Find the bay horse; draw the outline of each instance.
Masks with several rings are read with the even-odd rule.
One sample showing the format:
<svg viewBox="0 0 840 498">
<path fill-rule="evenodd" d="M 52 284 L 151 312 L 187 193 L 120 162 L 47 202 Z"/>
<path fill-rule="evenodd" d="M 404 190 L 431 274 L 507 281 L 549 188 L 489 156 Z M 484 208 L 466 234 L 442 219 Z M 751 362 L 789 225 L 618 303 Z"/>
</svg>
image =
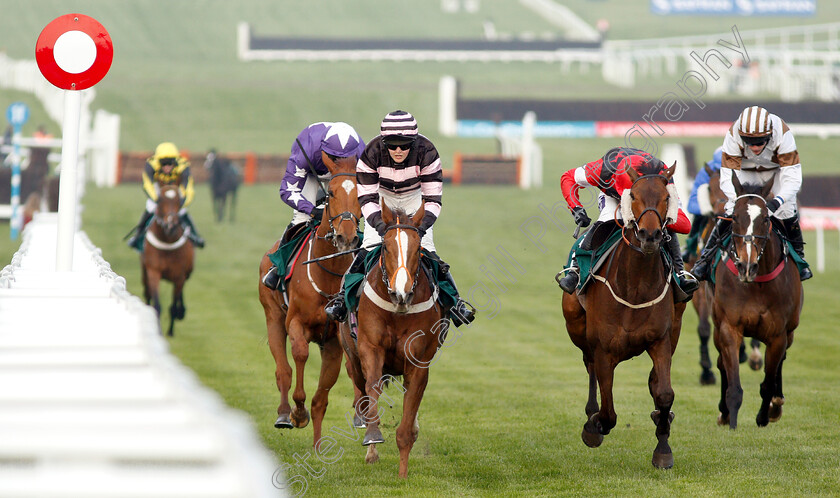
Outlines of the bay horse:
<svg viewBox="0 0 840 498">
<path fill-rule="evenodd" d="M 399 477 L 406 478 L 409 454 L 419 434 L 418 411 L 428 380 L 429 370 L 436 352 L 444 341 L 449 323 L 437 299 L 438 290 L 421 267 L 421 237 L 419 229 L 425 211 L 422 205 L 412 216 L 399 209 L 392 210 L 382 203 L 382 217 L 387 227 L 379 259 L 366 275 L 358 306 L 358 338 L 353 337 L 348 326 L 342 323 L 341 340 L 348 358 L 348 368 L 356 388 L 366 395 L 354 405 L 367 427 L 362 444 L 368 447 L 365 459 L 367 463 L 375 463 L 379 458 L 375 444 L 385 442 L 379 427 L 381 408 L 378 402 L 388 384 L 397 385 L 403 393 L 403 412 L 396 434 L 399 456 Z M 395 379 L 400 374 L 403 378 L 403 385 Z"/>
<path fill-rule="evenodd" d="M 356 248 L 360 242 L 357 232 L 361 214 L 356 188 L 355 157 L 332 159 L 323 153 L 324 162 L 332 176 L 326 188 L 326 204 L 320 225 L 305 243 L 295 263 L 288 283 L 286 296 L 263 285 L 262 280 L 272 264 L 269 257 L 280 245 L 279 239 L 261 259 L 258 280 L 259 298 L 265 313 L 269 347 L 275 362 L 275 379 L 282 398 L 277 410 L 276 428 L 302 428 L 308 425 L 310 416 L 305 406 L 304 371 L 309 355 L 310 342 L 319 344 L 322 362 L 318 386 L 311 403 L 315 446 L 320 442 L 322 421 L 327 407 L 329 391 L 337 381 L 341 365 L 342 349 L 339 342 L 336 323 L 328 319 L 323 308 L 330 298 L 338 292 L 343 275 L 353 261 L 353 254 L 348 254 L 305 265 L 305 261 L 334 254 Z M 288 396 L 293 376 L 287 355 L 287 338 L 290 345 L 295 367 L 294 409 L 289 405 Z"/>
<path fill-rule="evenodd" d="M 211 192 L 213 204 L 213 210 L 214 216 L 217 222 L 223 222 L 226 204 L 228 207 L 228 218 L 231 223 L 235 218 L 236 197 L 238 188 L 242 181 L 242 176 L 234 163 L 228 159 L 218 156 L 215 150 L 211 150 L 207 155 L 204 167 L 208 169 L 210 174 Z"/>
<path fill-rule="evenodd" d="M 738 349 L 746 336 L 758 339 L 766 345 L 764 379 L 760 386 L 761 405 L 756 418 L 757 425 L 762 427 L 781 418 L 784 399 L 782 388 L 782 366 L 798 325 L 804 300 L 804 294 L 797 267 L 778 234 L 773 229 L 765 201 L 771 195 L 772 181 L 765 186 L 742 185 L 733 174 L 733 185 L 738 196 L 733 209 L 731 242 L 715 271 L 715 288 L 712 314 L 714 323 L 714 341 L 719 353 L 717 365 L 721 375 L 721 398 L 719 404 L 718 424 L 736 428 L 738 411 L 742 401 L 743 391 L 740 383 Z"/>
<path fill-rule="evenodd" d="M 626 168 L 633 184 L 622 196 L 623 238 L 610 257 L 610 262 L 599 268 L 584 295 L 563 293 L 562 307 L 568 333 L 572 341 L 583 353 L 584 364 L 589 375 L 589 391 L 585 411 L 587 419 L 582 432 L 583 442 L 590 447 L 598 447 L 616 424 L 617 417 L 613 405 L 614 370 L 619 363 L 647 352 L 653 363 L 648 382 L 655 409 L 651 414 L 658 442 L 653 452 L 652 465 L 666 469 L 673 467 L 673 456 L 668 441 L 673 414 L 671 410 L 674 398 L 670 377 L 671 360 L 679 339 L 682 316 L 687 304 L 674 302 L 671 273 L 662 260 L 661 249 L 667 235 L 666 226 L 676 220 L 678 200 L 670 194 L 667 184 L 676 168 L 676 163 L 660 175 L 657 168 L 644 168 L 638 173 L 632 168 Z M 601 405 L 599 410 L 596 387 L 600 388 Z"/>
<path fill-rule="evenodd" d="M 173 288 L 173 297 L 169 310 L 170 320 L 167 336 L 174 336 L 174 321 L 184 319 L 186 309 L 183 296 L 184 285 L 193 271 L 194 259 L 194 248 L 186 228 L 181 223 L 179 212 L 183 203 L 177 185 L 162 185 L 160 190 L 155 212 L 150 225 L 146 233 L 142 253 L 140 254 L 142 277 L 146 304 L 152 304 L 159 317 L 161 310 L 159 294 L 159 285 L 161 280 L 171 281 Z"/>
<path fill-rule="evenodd" d="M 711 336 L 710 318 L 713 295 L 713 290 L 710 282 L 701 282 L 691 301 L 698 317 L 698 324 L 697 329 L 700 342 L 700 364 L 701 368 L 700 385 L 714 385 L 716 380 L 711 359 L 709 353 L 708 343 Z M 710 174 L 708 186 L 709 200 L 712 207 L 712 214 L 708 219 L 701 233 L 701 239 L 705 244 L 716 224 L 716 218 L 724 215 L 724 211 L 727 199 L 720 187 L 720 172 L 707 170 Z M 763 361 L 760 349 L 760 341 L 753 339 L 751 343 L 751 351 L 748 358 L 742 343 L 739 355 L 740 362 L 749 361 L 749 366 L 754 370 L 760 370 Z M 702 247 L 698 245 L 698 253 L 692 254 L 685 264 L 689 271 L 695 263 Z"/>
</svg>

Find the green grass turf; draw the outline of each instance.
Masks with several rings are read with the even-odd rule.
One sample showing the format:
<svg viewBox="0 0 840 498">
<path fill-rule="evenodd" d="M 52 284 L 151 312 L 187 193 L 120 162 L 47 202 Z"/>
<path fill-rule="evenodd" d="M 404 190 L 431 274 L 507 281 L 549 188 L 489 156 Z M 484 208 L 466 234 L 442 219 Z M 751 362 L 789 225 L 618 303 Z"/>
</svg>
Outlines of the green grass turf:
<svg viewBox="0 0 840 498">
<path fill-rule="evenodd" d="M 838 493 L 836 451 L 840 438 L 836 417 L 840 403 L 834 394 L 839 375 L 834 367 L 840 348 L 833 325 L 840 317 L 835 305 L 838 249 L 829 243 L 829 271 L 805 283 L 806 301 L 802 322 L 785 366 L 786 409 L 780 422 L 759 430 L 754 424 L 761 374 L 742 368 L 744 400 L 737 432 L 715 426 L 719 387 L 700 387 L 695 314 L 688 310 L 672 370 L 676 413 L 671 439 L 676 461 L 673 471 L 655 471 L 649 461 L 656 440 L 649 414 L 653 406 L 645 385 L 651 362 L 644 356 L 618 366 L 614 401 L 620 422 L 598 450 L 586 448 L 580 440 L 587 381 L 579 353 L 567 338 L 559 306 L 560 292 L 553 281 L 571 242 L 569 231 L 552 228 L 540 207 L 556 203 L 555 189 L 528 191 L 502 187 L 447 187 L 443 215 L 436 226 L 438 252 L 451 264 L 463 293 L 470 294 L 481 309 L 479 319 L 469 328 L 451 336 L 433 368 L 420 414 L 421 433 L 411 456 L 408 482 L 396 478 L 398 457 L 394 436 L 402 403 L 384 407 L 383 429 L 387 442 L 379 447 L 382 460 L 374 467 L 363 464 L 364 449 L 357 442 L 335 436 L 343 453 L 334 464 L 316 464 L 311 457 L 311 428 L 283 432 L 272 427 L 279 398 L 273 379 L 274 366 L 266 344 L 264 318 L 257 296 L 257 262 L 288 221 L 289 210 L 282 206 L 272 185 L 242 188 L 236 224 L 211 222 L 208 189 L 200 185 L 192 212 L 209 245 L 198 253 L 195 273 L 186 286 L 187 315 L 170 341 L 172 351 L 230 404 L 250 415 L 267 445 L 298 479 L 296 487 L 306 480 L 309 496 L 403 495 L 407 496 L 644 495 L 682 494 L 694 496 L 755 495 L 757 490 L 773 489 L 778 495 Z M 118 274 L 125 275 L 130 292 L 141 294 L 138 257 L 119 240 L 134 222 L 143 198 L 136 184 L 109 189 L 89 188 L 84 205 L 84 229 Z M 344 418 L 352 399 L 352 386 L 343 372 L 332 392 L 324 428 L 346 429 Z M 311 398 L 319 366 L 318 348 L 312 345 L 305 383 Z M 294 464 L 309 451 L 313 470 L 324 473 L 317 480 Z M 519 229 L 524 226 L 534 234 L 544 225 L 543 250 Z M 508 280 L 489 263 L 494 256 L 516 281 Z M 524 272 L 516 271 L 501 254 L 500 248 L 516 260 Z M 495 287 L 484 268 L 489 268 L 506 288 Z M 396 388 L 385 392 L 398 400 Z"/>
</svg>

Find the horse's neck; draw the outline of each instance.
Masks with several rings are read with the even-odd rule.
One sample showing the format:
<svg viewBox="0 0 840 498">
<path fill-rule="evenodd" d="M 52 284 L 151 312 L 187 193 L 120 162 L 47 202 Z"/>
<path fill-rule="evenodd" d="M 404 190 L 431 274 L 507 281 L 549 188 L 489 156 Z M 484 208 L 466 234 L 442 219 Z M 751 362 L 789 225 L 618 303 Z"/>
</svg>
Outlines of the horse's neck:
<svg viewBox="0 0 840 498">
<path fill-rule="evenodd" d="M 765 248 L 758 262 L 758 275 L 764 275 L 770 273 L 775 270 L 777 266 L 781 263 L 784 253 L 782 245 L 784 242 L 779 236 L 774 229 L 771 229 L 769 235 Z"/>
<path fill-rule="evenodd" d="M 664 285 L 665 275 L 660 251 L 656 251 L 652 254 L 648 255 L 633 249 L 622 242 L 617 247 L 613 254 L 607 271 L 609 276 L 611 274 L 615 275 L 615 284 L 620 287 L 628 289 L 637 289 L 645 282 L 655 286 Z M 639 243 L 632 239 L 632 243 Z"/>
<path fill-rule="evenodd" d="M 161 216 L 156 216 L 151 223 L 149 230 L 160 242 L 171 243 L 178 241 L 184 234 L 185 228 L 178 222 L 175 229 L 171 234 L 167 235 L 163 227 L 158 224 L 157 220 L 164 218 Z"/>
</svg>

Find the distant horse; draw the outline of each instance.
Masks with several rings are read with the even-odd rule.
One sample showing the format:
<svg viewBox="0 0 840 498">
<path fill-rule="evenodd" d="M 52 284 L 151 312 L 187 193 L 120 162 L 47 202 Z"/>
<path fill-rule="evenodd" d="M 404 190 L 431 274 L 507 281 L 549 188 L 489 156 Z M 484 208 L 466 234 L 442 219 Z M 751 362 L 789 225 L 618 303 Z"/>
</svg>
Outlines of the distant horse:
<svg viewBox="0 0 840 498">
<path fill-rule="evenodd" d="M 685 303 L 675 304 L 670 271 L 662 261 L 661 248 L 667 232 L 665 227 L 677 217 L 677 199 L 671 197 L 666 185 L 676 169 L 676 164 L 662 174 L 651 168 L 638 173 L 630 167 L 626 170 L 634 184 L 622 195 L 623 241 L 615 249 L 608 263 L 598 269 L 584 296 L 563 294 L 562 306 L 568 333 L 573 343 L 582 350 L 584 362 L 589 376 L 589 394 L 585 409 L 588 419 L 583 428 L 582 439 L 588 447 L 598 447 L 616 424 L 617 417 L 613 405 L 613 389 L 614 371 L 617 365 L 646 351 L 654 363 L 648 381 L 655 408 L 650 415 L 656 427 L 657 445 L 653 453 L 652 464 L 658 468 L 672 468 L 673 456 L 668 441 L 673 414 L 671 409 L 675 395 L 670 382 L 671 359 L 678 342 Z M 600 387 L 601 405 L 599 410 L 595 386 Z"/>
<path fill-rule="evenodd" d="M 174 321 L 183 319 L 186 311 L 183 296 L 183 288 L 193 269 L 194 259 L 194 248 L 180 220 L 181 199 L 177 185 L 168 185 L 161 187 L 156 209 L 153 219 L 146 233 L 143 250 L 140 256 L 145 300 L 148 305 L 152 303 L 159 317 L 161 309 L 159 295 L 159 286 L 161 279 L 170 281 L 173 286 L 173 299 L 169 309 L 170 321 L 168 332 L 169 337 L 174 334 Z"/>
<path fill-rule="evenodd" d="M 321 440 L 321 426 L 328 402 L 329 391 L 337 380 L 341 368 L 342 350 L 337 334 L 337 324 L 326 317 L 324 307 L 330 298 L 338 292 L 342 276 L 352 262 L 353 255 L 349 254 L 306 265 L 301 264 L 307 260 L 330 255 L 355 248 L 359 242 L 357 231 L 361 213 L 356 190 L 355 157 L 339 158 L 333 161 L 324 153 L 324 161 L 332 176 L 327 187 L 327 203 L 320 225 L 305 244 L 293 268 L 288 286 L 288 301 L 280 292 L 266 288 L 261 282 L 271 265 L 269 255 L 276 251 L 281 241 L 276 242 L 260 261 L 259 298 L 265 313 L 269 346 L 276 365 L 275 378 L 282 399 L 277 409 L 276 428 L 304 428 L 311 418 L 305 407 L 304 371 L 309 355 L 309 345 L 314 342 L 319 345 L 321 352 L 321 370 L 317 389 L 311 404 L 315 445 Z M 288 398 L 292 380 L 292 371 L 287 357 L 286 340 L 291 344 L 292 354 L 296 367 L 296 383 L 293 397 L 295 408 L 291 409 Z"/>
<path fill-rule="evenodd" d="M 711 333 L 711 328 L 709 319 L 713 296 L 713 290 L 710 283 L 703 281 L 691 300 L 698 317 L 698 324 L 697 329 L 700 340 L 700 362 L 701 368 L 700 381 L 701 385 L 714 385 L 716 381 L 709 352 L 708 343 Z M 723 216 L 727 198 L 720 187 L 720 172 L 708 170 L 710 177 L 708 185 L 709 197 L 713 215 L 709 217 L 707 222 L 701 233 L 701 240 L 707 241 L 716 223 L 716 217 Z M 751 352 L 748 358 L 750 367 L 754 370 L 759 370 L 763 363 L 760 347 L 760 341 L 753 339 L 751 343 Z M 690 270 L 696 262 L 698 254 L 693 254 L 686 263 L 686 267 Z M 748 359 L 742 343 L 739 359 L 742 363 Z M 703 248 L 698 245 L 698 250 Z"/>
<path fill-rule="evenodd" d="M 393 211 L 383 204 L 382 217 L 387 227 L 379 260 L 366 276 L 358 307 L 358 338 L 353 338 L 347 326 L 343 324 L 341 328 L 342 343 L 348 358 L 348 370 L 357 389 L 367 395 L 354 405 L 367 427 L 362 444 L 368 446 L 365 462 L 374 464 L 379 458 L 375 444 L 385 442 L 379 427 L 379 397 L 387 384 L 399 384 L 395 376 L 402 375 L 404 383 L 398 387 L 404 392 L 402 418 L 396 432 L 397 445 L 399 450 L 399 477 L 406 478 L 409 453 L 419 434 L 418 411 L 428 380 L 429 369 L 438 348 L 442 345 L 449 324 L 437 299 L 438 291 L 420 265 L 420 234 L 418 228 L 425 212 L 422 206 L 411 217 L 399 209 Z"/>
<path fill-rule="evenodd" d="M 797 267 L 780 238 L 773 229 L 765 201 L 771 194 L 772 182 L 764 186 L 742 185 L 733 174 L 733 183 L 738 196 L 733 209 L 731 241 L 721 262 L 716 268 L 713 313 L 715 345 L 720 353 L 717 364 L 721 374 L 721 391 L 719 424 L 736 428 L 738 411 L 742 403 L 743 391 L 740 384 L 738 350 L 745 336 L 756 338 L 766 345 L 765 360 L 765 377 L 759 389 L 762 401 L 756 420 L 758 426 L 764 426 L 781 418 L 784 399 L 782 388 L 782 365 L 798 324 L 804 300 L 804 294 Z"/>
<path fill-rule="evenodd" d="M 205 167 L 210 173 L 211 191 L 213 202 L 213 210 L 216 221 L 221 222 L 224 218 L 225 207 L 230 196 L 230 203 L 228 209 L 228 213 L 229 221 L 233 222 L 235 218 L 235 214 L 236 196 L 238 188 L 242 181 L 242 177 L 240 172 L 234 163 L 227 159 L 217 155 L 216 152 L 211 150 L 207 155 L 205 162 Z"/>
</svg>

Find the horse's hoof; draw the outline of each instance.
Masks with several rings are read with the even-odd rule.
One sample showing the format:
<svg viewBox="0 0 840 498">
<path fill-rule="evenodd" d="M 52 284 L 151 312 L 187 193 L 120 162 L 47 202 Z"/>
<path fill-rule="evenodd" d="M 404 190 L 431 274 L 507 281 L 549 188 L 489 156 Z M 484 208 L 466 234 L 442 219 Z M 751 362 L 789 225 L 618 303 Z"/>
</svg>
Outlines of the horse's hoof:
<svg viewBox="0 0 840 498">
<path fill-rule="evenodd" d="M 759 371 L 763 365 L 763 359 L 760 355 L 756 355 L 757 357 L 751 355 L 748 362 L 750 368 L 755 371 Z"/>
<path fill-rule="evenodd" d="M 273 426 L 278 429 L 291 429 L 295 427 L 292 423 L 288 414 L 279 415 Z"/>
<path fill-rule="evenodd" d="M 725 417 L 722 413 L 719 413 L 717 420 L 717 425 L 718 425 L 722 426 L 729 425 L 729 417 L 728 413 Z"/>
<path fill-rule="evenodd" d="M 700 385 L 716 385 L 716 378 L 712 370 L 708 369 L 704 369 L 700 376 Z"/>
<path fill-rule="evenodd" d="M 358 415 L 354 415 L 353 423 L 353 427 L 356 428 L 366 428 L 366 424 L 364 422 Z"/>
<path fill-rule="evenodd" d="M 365 456 L 365 462 L 369 464 L 373 464 L 379 462 L 379 455 L 374 445 L 368 447 L 368 450 Z"/>
<path fill-rule="evenodd" d="M 780 397 L 773 397 L 769 409 L 769 422 L 777 422 L 781 418 L 782 414 L 782 406 L 784 403 L 784 398 Z"/>
<path fill-rule="evenodd" d="M 654 450 L 652 461 L 653 466 L 659 469 L 670 469 L 673 467 L 674 461 L 672 453 L 662 454 L 658 453 Z"/>
<path fill-rule="evenodd" d="M 299 428 L 303 428 L 307 426 L 310 420 L 310 417 L 307 411 L 305 409 L 300 411 L 294 409 L 291 415 L 291 421 L 294 427 Z"/>
<path fill-rule="evenodd" d="M 378 428 L 368 428 L 362 443 L 363 446 L 368 446 L 374 444 L 384 443 L 384 438 Z"/>
<path fill-rule="evenodd" d="M 598 433 L 592 433 L 584 429 L 581 434 L 582 440 L 588 447 L 593 448 L 599 447 L 602 443 L 604 438 L 602 434 Z"/>
</svg>

